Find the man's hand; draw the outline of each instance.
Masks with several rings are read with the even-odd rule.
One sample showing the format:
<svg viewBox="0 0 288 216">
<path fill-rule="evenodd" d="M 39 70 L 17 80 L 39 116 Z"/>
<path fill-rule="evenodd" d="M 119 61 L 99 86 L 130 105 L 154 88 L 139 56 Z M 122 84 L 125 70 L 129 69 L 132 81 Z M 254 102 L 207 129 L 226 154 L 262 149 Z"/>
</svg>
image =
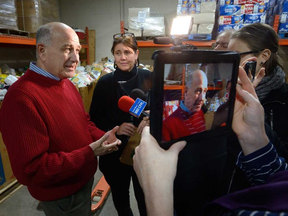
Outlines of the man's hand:
<svg viewBox="0 0 288 216">
<path fill-rule="evenodd" d="M 173 215 L 173 184 L 176 173 L 176 169 L 178 160 L 178 155 L 181 150 L 185 147 L 186 143 L 185 141 L 178 142 L 172 145 L 169 150 L 166 151 L 162 149 L 151 134 L 150 136 L 149 127 L 144 127 L 140 144 L 136 147 L 135 152 L 133 159 L 133 165 L 137 175 L 140 184 L 143 189 L 145 196 L 145 198 L 148 214 L 152 216 L 165 215 Z M 165 178 L 163 181 L 163 177 Z"/>
<path fill-rule="evenodd" d="M 122 123 L 117 131 L 117 135 L 125 135 L 130 137 L 134 135 L 136 131 L 137 128 L 132 124 L 130 123 L 125 122 L 123 123 Z"/>
<path fill-rule="evenodd" d="M 236 86 L 237 93 L 234 110 L 234 115 L 232 125 L 233 130 L 237 135 L 243 151 L 244 155 L 247 155 L 263 147 L 269 143 L 269 140 L 265 132 L 264 123 L 264 112 L 263 108 L 258 99 L 254 88 L 251 82 L 247 76 L 243 68 L 239 66 L 239 77 L 241 84 Z"/>
<path fill-rule="evenodd" d="M 121 142 L 120 140 L 116 138 L 115 134 L 119 127 L 117 126 L 111 130 L 106 133 L 98 140 L 94 142 L 89 145 L 92 149 L 94 153 L 94 156 L 101 156 L 118 150 L 118 148 L 117 146 L 121 144 Z"/>
</svg>

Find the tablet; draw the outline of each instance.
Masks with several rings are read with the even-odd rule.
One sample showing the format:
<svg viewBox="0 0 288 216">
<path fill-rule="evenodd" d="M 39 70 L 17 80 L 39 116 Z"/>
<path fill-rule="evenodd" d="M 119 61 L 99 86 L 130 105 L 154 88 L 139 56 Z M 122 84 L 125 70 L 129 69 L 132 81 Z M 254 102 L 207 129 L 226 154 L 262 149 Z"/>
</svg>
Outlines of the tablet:
<svg viewBox="0 0 288 216">
<path fill-rule="evenodd" d="M 165 145 L 180 140 L 185 140 L 190 142 L 208 139 L 231 130 L 233 114 L 240 57 L 238 53 L 227 51 L 197 50 L 190 50 L 177 53 L 167 53 L 164 51 L 156 51 L 153 56 L 154 61 L 153 84 L 151 93 L 151 105 L 150 132 L 158 142 Z"/>
</svg>

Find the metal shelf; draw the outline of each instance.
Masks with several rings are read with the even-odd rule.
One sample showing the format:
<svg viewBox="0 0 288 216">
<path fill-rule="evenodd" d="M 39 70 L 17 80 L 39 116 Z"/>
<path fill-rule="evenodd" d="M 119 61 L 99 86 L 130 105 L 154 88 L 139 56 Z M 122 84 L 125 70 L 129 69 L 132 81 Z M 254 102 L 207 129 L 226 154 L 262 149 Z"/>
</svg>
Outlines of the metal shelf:
<svg viewBox="0 0 288 216">
<path fill-rule="evenodd" d="M 30 38 L 22 36 L 0 34 L 0 47 L 3 46 L 7 47 L 16 45 L 27 46 L 36 46 L 36 39 L 34 38 Z M 85 28 L 86 38 L 86 43 L 84 44 L 81 43 L 82 48 L 87 49 L 86 54 L 87 52 L 87 59 L 84 61 L 87 61 L 87 64 L 89 64 L 89 43 L 88 36 L 89 38 L 88 31 L 88 27 Z"/>
<path fill-rule="evenodd" d="M 36 44 L 36 40 L 35 38 L 31 38 L 20 36 L 4 35 L 0 35 L 0 44 L 9 44 L 26 45 L 35 46 Z"/>
<path fill-rule="evenodd" d="M 152 41 L 139 41 L 138 39 L 137 44 L 138 42 L 138 47 L 144 47 L 142 48 L 147 47 L 145 48 L 150 47 L 171 47 L 174 45 L 172 44 L 165 45 L 157 44 L 156 44 Z M 215 40 L 210 40 L 212 41 L 184 41 L 181 43 L 186 44 L 194 45 L 198 47 L 210 47 L 213 45 L 211 44 L 215 42 Z"/>
<path fill-rule="evenodd" d="M 142 48 L 157 47 L 172 47 L 173 45 L 174 44 L 164 45 L 156 44 L 152 41 L 137 41 L 138 45 L 138 47 Z M 198 47 L 211 47 L 215 40 L 210 40 L 212 41 L 184 41 L 181 43 L 186 44 L 192 44 Z M 288 44 L 288 39 L 279 39 L 279 45 L 282 46 L 287 46 Z"/>
</svg>

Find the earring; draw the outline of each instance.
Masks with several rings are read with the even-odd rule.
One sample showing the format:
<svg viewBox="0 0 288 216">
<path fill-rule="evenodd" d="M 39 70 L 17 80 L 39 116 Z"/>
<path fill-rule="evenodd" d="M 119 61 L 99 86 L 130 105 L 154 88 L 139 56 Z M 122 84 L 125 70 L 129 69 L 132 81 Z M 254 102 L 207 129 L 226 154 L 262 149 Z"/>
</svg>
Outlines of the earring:
<svg viewBox="0 0 288 216">
<path fill-rule="evenodd" d="M 264 62 L 260 62 L 260 66 L 263 66 L 264 64 Z"/>
<path fill-rule="evenodd" d="M 114 61 L 114 67 L 116 70 L 117 66 L 117 65 Z"/>
</svg>

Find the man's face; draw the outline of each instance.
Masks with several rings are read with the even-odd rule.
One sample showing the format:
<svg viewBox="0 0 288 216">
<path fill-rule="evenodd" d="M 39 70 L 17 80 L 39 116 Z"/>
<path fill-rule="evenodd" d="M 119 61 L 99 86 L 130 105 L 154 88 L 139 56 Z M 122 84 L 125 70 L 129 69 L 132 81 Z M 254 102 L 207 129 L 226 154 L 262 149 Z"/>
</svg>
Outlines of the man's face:
<svg viewBox="0 0 288 216">
<path fill-rule="evenodd" d="M 205 100 L 207 89 L 208 91 L 207 85 L 208 83 L 207 78 L 205 74 L 199 70 L 195 72 L 194 75 L 191 88 L 187 89 L 186 90 L 185 95 L 185 99 L 184 103 L 187 108 L 192 112 L 199 112 Z"/>
<path fill-rule="evenodd" d="M 45 70 L 61 79 L 74 77 L 75 70 L 79 61 L 79 54 L 81 47 L 78 36 L 73 29 L 67 28 L 59 28 L 59 30 L 56 26 L 53 30 L 52 43 L 51 45 L 45 47 L 44 61 L 43 65 Z"/>
<path fill-rule="evenodd" d="M 217 37 L 214 50 L 226 50 L 228 49 L 229 39 L 225 33 L 223 34 L 222 34 Z"/>
</svg>

